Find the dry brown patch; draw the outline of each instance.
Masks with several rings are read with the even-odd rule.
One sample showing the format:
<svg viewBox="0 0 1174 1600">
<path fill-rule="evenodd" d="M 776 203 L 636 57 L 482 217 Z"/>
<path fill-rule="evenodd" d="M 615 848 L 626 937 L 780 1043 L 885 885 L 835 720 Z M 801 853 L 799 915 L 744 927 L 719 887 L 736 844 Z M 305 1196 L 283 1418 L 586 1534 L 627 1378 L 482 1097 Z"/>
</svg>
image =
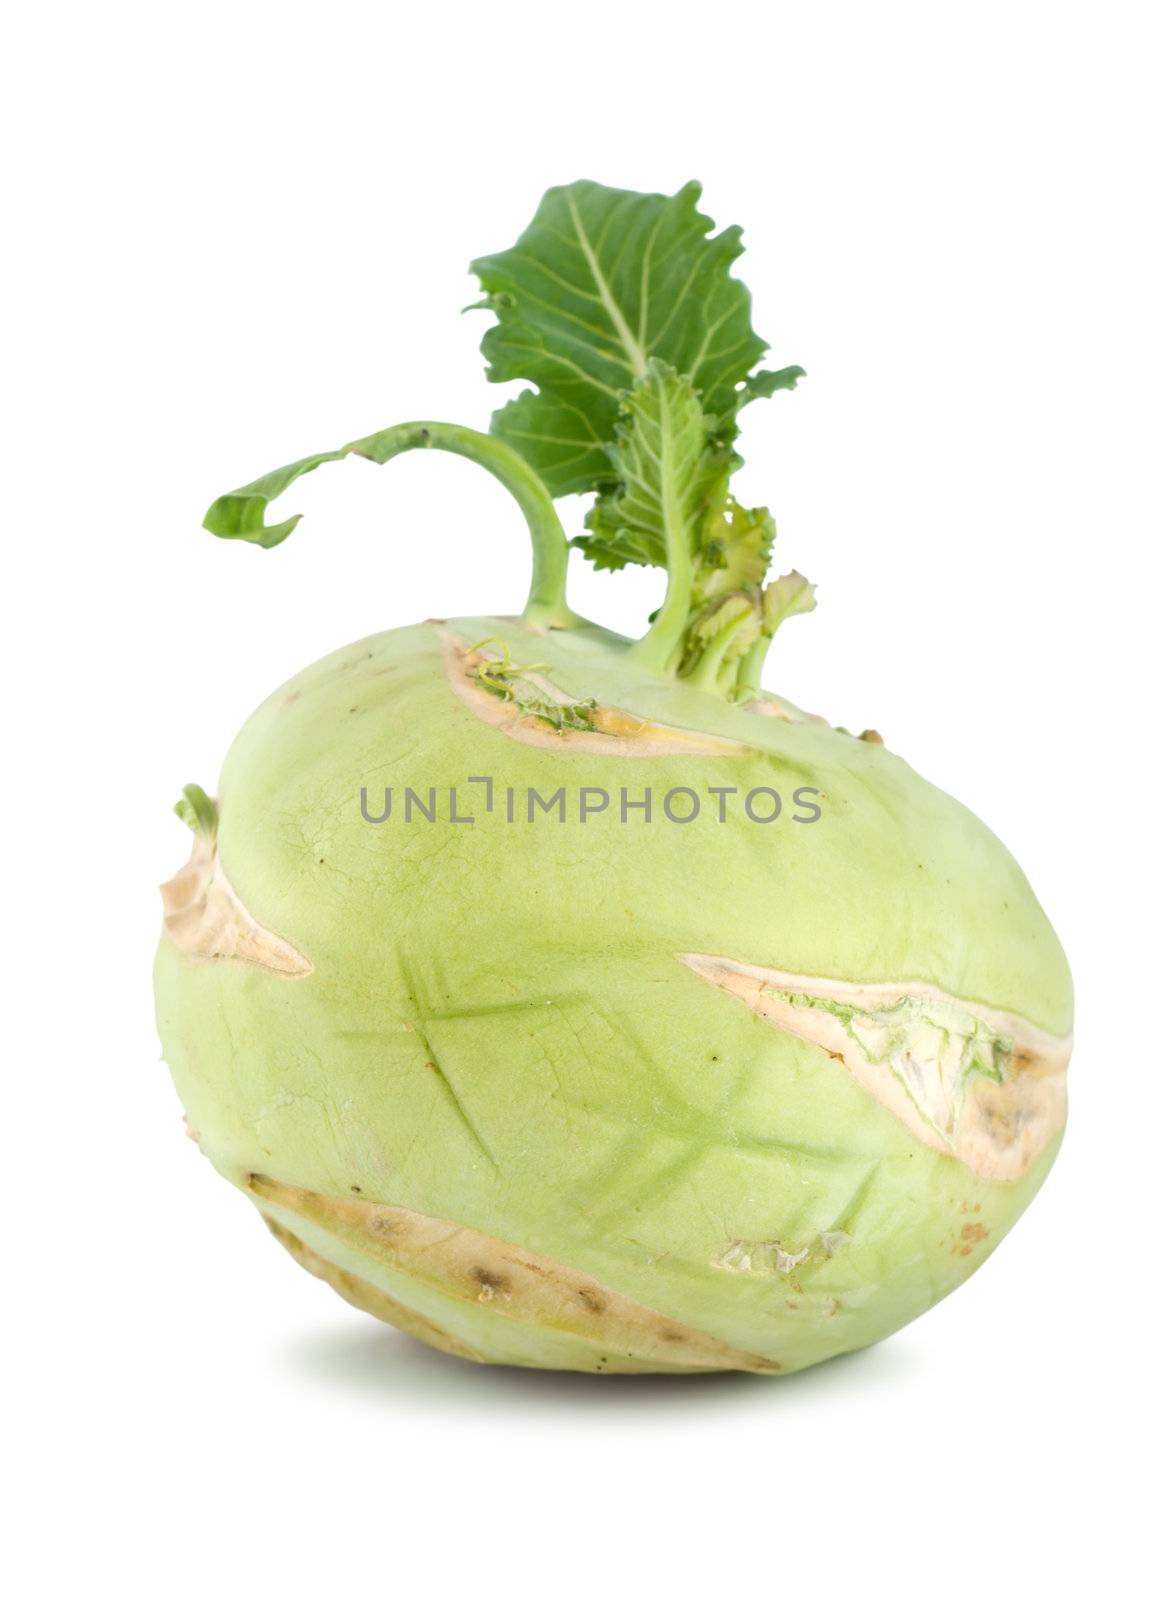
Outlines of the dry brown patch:
<svg viewBox="0 0 1174 1600">
<path fill-rule="evenodd" d="M 198 959 L 232 959 L 246 961 L 287 977 L 302 977 L 313 971 L 312 963 L 290 943 L 260 923 L 243 904 L 224 873 L 215 841 L 198 833 L 188 863 L 160 889 L 164 907 L 164 931 L 186 956 Z"/>
<path fill-rule="evenodd" d="M 403 1208 L 348 1198 L 327 1196 L 252 1173 L 245 1181 L 248 1191 L 264 1206 L 295 1214 L 336 1238 L 349 1249 L 454 1299 L 476 1304 L 504 1317 L 587 1341 L 595 1352 L 613 1352 L 654 1370 L 741 1370 L 772 1374 L 782 1370 L 778 1364 L 682 1324 L 616 1292 L 593 1277 L 478 1230 Z"/>
</svg>

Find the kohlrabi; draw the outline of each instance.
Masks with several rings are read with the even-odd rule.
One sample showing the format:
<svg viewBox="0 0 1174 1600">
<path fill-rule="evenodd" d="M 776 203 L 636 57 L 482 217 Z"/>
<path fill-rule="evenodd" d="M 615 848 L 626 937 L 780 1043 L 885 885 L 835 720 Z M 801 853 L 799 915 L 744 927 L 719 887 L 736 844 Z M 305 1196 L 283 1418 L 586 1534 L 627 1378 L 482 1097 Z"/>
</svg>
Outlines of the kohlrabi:
<svg viewBox="0 0 1174 1600">
<path fill-rule="evenodd" d="M 231 747 L 214 802 L 193 785 L 177 808 L 196 836 L 191 860 L 165 888 L 165 930 L 157 961 L 158 1026 L 195 1139 L 297 1260 L 353 1303 L 443 1349 L 480 1361 L 614 1373 L 733 1369 L 782 1374 L 884 1337 L 955 1288 L 987 1257 L 1041 1185 L 1063 1132 L 1072 994 L 1063 952 L 1017 865 L 984 825 L 867 734 L 856 738 L 759 687 L 764 655 L 781 623 L 813 605 L 811 585 L 794 571 L 767 581 L 774 521 L 733 496 L 740 408 L 795 384 L 801 369 L 762 370 L 745 287 L 730 276 L 739 230 L 713 235 L 692 184 L 670 199 L 578 183 L 549 191 L 516 247 L 473 264 L 495 322 L 483 340 L 489 378 L 532 385 L 495 415 L 488 435 L 446 422 L 409 422 L 279 470 L 214 502 L 205 524 L 215 535 L 277 546 L 298 521 L 265 522 L 268 505 L 302 474 L 351 453 L 381 464 L 413 448 L 455 452 L 484 466 L 516 497 L 533 545 L 533 585 L 521 616 L 433 620 L 365 639 L 308 668 L 259 707 Z M 578 547 L 601 569 L 637 563 L 666 569 L 665 600 L 636 643 L 574 615 L 564 596 L 568 549 L 551 497 L 595 495 Z M 458 535 L 437 511 L 438 561 Z"/>
</svg>

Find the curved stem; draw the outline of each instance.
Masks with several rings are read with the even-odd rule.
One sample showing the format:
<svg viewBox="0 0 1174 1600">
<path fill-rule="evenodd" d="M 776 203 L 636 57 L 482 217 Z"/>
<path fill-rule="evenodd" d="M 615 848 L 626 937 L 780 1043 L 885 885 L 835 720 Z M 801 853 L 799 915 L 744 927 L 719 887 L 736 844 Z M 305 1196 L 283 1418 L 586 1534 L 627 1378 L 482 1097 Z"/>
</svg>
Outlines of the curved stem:
<svg viewBox="0 0 1174 1600">
<path fill-rule="evenodd" d="M 512 448 L 492 436 L 462 426 L 440 422 L 404 423 L 345 445 L 343 453 L 355 454 L 381 465 L 406 450 L 436 448 L 460 455 L 482 466 L 510 491 L 523 513 L 530 531 L 533 561 L 531 584 L 523 618 L 537 627 L 568 626 L 579 620 L 568 608 L 565 593 L 569 546 L 552 501 L 536 472 Z"/>
<path fill-rule="evenodd" d="M 333 452 L 303 458 L 215 501 L 204 520 L 204 527 L 221 537 L 246 539 L 269 549 L 286 538 L 300 520 L 297 515 L 278 525 L 266 526 L 264 519 L 267 508 L 293 481 L 322 464 L 354 454 L 380 465 L 411 449 L 440 449 L 463 456 L 486 469 L 511 492 L 524 514 L 531 536 L 533 563 L 530 592 L 522 618 L 536 628 L 571 627 L 582 621 L 567 606 L 565 591 L 569 546 L 552 501 L 536 472 L 505 443 L 481 432 L 453 424 L 432 421 L 403 423 L 354 441 Z"/>
</svg>

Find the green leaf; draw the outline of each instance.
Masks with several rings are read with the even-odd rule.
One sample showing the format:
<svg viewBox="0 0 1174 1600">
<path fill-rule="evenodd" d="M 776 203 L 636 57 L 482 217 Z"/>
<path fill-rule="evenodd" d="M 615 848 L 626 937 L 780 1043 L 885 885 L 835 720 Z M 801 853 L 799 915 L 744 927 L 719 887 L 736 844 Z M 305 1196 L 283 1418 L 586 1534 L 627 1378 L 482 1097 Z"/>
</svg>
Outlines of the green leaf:
<svg viewBox="0 0 1174 1600">
<path fill-rule="evenodd" d="M 768 637 L 772 636 L 787 617 L 812 611 L 816 608 L 815 587 L 804 577 L 794 570 L 773 580 L 765 589 L 763 595 L 763 631 Z"/>
<path fill-rule="evenodd" d="M 756 588 L 734 592 L 712 602 L 692 616 L 684 639 L 680 672 L 696 686 L 722 690 L 732 685 L 739 661 L 753 649 L 762 635 L 761 590 Z"/>
<path fill-rule="evenodd" d="M 629 562 L 667 567 L 674 550 L 688 567 L 702 549 L 707 525 L 726 498 L 731 451 L 714 440 L 712 421 L 704 414 L 699 396 L 687 379 L 653 357 L 643 378 L 619 407 L 615 443 L 607 447 L 609 473 L 617 485 L 600 496 L 586 520 L 590 536 L 573 541 L 593 558 L 598 566 L 615 567 Z"/>
<path fill-rule="evenodd" d="M 352 447 L 307 457 L 271 472 L 240 489 L 219 497 L 210 507 L 204 519 L 204 528 L 220 537 L 245 540 L 272 549 L 286 539 L 301 519 L 299 513 L 274 526 L 266 526 L 264 519 L 268 505 L 297 479 L 325 463 L 342 459 Z"/>
<path fill-rule="evenodd" d="M 763 582 L 768 567 L 775 534 L 775 521 L 765 507 L 746 509 L 731 496 L 721 513 L 712 519 L 707 527 L 695 587 L 695 600 L 708 601 L 733 592 L 757 586 Z"/>
<path fill-rule="evenodd" d="M 701 185 L 690 182 L 674 196 L 640 194 L 582 181 L 547 191 L 534 218 L 513 248 L 471 264 L 499 321 L 481 342 L 491 381 L 525 380 L 536 386 L 495 413 L 491 428 L 532 464 L 555 496 L 598 489 L 611 475 L 610 448 L 623 396 L 645 378 L 654 359 L 675 368 L 695 389 L 719 436 L 733 438 L 735 413 L 745 401 L 793 384 L 801 369 L 749 376 L 767 347 L 750 326 L 750 296 L 744 284 L 730 277 L 730 267 L 742 251 L 740 228 L 733 227 L 712 235 L 713 221 L 696 209 Z"/>
<path fill-rule="evenodd" d="M 799 366 L 792 365 L 783 369 L 761 370 L 751 375 L 739 389 L 736 403 L 739 410 L 746 404 L 757 398 L 767 398 L 780 390 L 794 391 L 799 379 L 806 376 L 805 370 Z"/>
<path fill-rule="evenodd" d="M 747 651 L 759 636 L 761 625 L 755 595 L 744 592 L 729 595 L 696 619 L 691 629 L 691 638 L 700 647 L 721 640 L 725 658 L 736 658 Z"/>
</svg>

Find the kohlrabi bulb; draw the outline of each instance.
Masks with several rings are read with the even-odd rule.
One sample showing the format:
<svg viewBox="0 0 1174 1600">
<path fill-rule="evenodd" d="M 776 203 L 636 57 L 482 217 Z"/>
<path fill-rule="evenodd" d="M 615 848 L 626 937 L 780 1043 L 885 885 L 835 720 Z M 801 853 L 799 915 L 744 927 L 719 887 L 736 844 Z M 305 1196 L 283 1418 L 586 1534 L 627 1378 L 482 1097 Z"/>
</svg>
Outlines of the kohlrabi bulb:
<svg viewBox="0 0 1174 1600">
<path fill-rule="evenodd" d="M 765 582 L 774 523 L 730 496 L 736 412 L 745 401 L 793 385 L 800 371 L 751 372 L 765 347 L 751 332 L 746 290 L 728 275 L 737 231 L 711 237 L 693 185 L 669 200 L 579 184 L 550 192 L 517 249 L 475 264 L 499 323 L 485 338 L 491 378 L 528 378 L 537 387 L 496 414 L 492 438 L 443 423 L 410 423 L 282 470 L 215 503 L 211 531 L 273 546 L 294 526 L 265 527 L 266 505 L 300 474 L 350 451 L 380 462 L 411 447 L 449 449 L 481 462 L 517 496 L 534 542 L 535 578 L 523 616 L 433 621 L 364 639 L 307 669 L 260 706 L 231 747 L 215 803 L 193 786 L 179 808 L 196 837 L 191 861 L 168 885 L 156 977 L 160 1034 L 193 1133 L 218 1170 L 247 1194 L 293 1257 L 354 1304 L 440 1348 L 480 1361 L 603 1372 L 790 1371 L 887 1336 L 971 1275 L 1043 1182 L 1063 1132 L 1072 989 L 1062 951 L 1018 866 L 984 825 L 869 736 L 854 738 L 758 687 L 765 646 L 786 616 L 812 607 L 811 587 L 796 574 Z M 568 548 L 549 496 L 587 490 L 598 496 L 580 545 L 599 565 L 658 564 L 668 570 L 666 602 L 636 645 L 571 614 L 563 597 Z"/>
</svg>

